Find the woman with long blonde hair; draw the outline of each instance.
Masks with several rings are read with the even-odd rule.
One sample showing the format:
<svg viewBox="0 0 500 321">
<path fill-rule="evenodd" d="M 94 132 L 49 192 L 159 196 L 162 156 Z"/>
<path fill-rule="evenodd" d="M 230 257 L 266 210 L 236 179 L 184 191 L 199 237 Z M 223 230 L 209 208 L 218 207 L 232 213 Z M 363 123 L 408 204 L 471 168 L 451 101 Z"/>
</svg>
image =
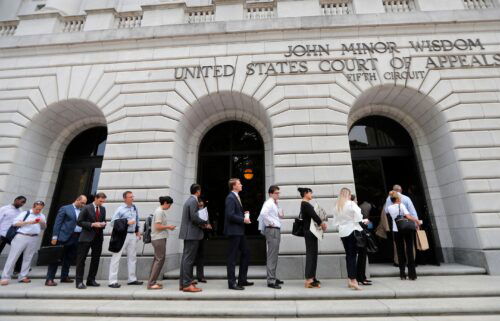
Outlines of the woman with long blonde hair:
<svg viewBox="0 0 500 321">
<path fill-rule="evenodd" d="M 363 220 L 361 210 L 356 203 L 351 200 L 351 191 L 347 188 L 342 188 L 340 191 L 339 196 L 334 209 L 334 225 L 339 226 L 339 235 L 341 238 L 346 254 L 346 262 L 348 278 L 348 287 L 357 290 L 361 290 L 357 281 L 357 275 L 362 267 L 357 264 L 358 250 L 355 235 L 354 237 L 355 231 L 362 231 L 362 227 L 359 223 Z"/>
</svg>

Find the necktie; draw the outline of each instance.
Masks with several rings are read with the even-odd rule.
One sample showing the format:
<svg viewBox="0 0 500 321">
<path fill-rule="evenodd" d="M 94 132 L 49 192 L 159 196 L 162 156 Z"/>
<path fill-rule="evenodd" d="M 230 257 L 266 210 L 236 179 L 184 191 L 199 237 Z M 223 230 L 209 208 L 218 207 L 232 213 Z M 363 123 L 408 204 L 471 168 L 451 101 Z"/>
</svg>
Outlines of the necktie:
<svg viewBox="0 0 500 321">
<path fill-rule="evenodd" d="M 96 222 L 99 222 L 100 220 L 100 211 L 99 206 L 96 206 L 96 211 L 95 209 L 96 217 Z"/>
</svg>

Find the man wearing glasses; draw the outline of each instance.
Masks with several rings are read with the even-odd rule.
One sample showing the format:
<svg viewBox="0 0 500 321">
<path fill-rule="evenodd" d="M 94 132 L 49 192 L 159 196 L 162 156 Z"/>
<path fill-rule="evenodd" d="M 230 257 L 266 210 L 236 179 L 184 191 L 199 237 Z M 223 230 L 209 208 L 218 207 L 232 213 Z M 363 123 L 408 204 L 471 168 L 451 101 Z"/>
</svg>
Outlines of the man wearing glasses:
<svg viewBox="0 0 500 321">
<path fill-rule="evenodd" d="M 259 228 L 266 238 L 267 250 L 266 270 L 267 272 L 267 286 L 274 289 L 281 289 L 282 281 L 276 278 L 276 271 L 277 267 L 279 250 L 281 234 L 280 235 L 281 223 L 280 219 L 284 216 L 282 211 L 278 205 L 278 201 L 280 193 L 280 188 L 276 185 L 271 185 L 268 191 L 269 195 L 269 199 L 264 203 L 258 219 L 259 223 Z"/>
</svg>

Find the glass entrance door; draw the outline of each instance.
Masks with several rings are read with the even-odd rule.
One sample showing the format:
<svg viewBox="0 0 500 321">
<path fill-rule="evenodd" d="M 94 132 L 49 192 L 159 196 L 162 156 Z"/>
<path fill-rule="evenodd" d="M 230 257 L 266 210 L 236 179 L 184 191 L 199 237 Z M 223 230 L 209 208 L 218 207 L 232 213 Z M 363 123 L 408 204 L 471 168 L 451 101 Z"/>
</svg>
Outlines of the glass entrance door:
<svg viewBox="0 0 500 321">
<path fill-rule="evenodd" d="M 205 264 L 217 265 L 226 263 L 227 255 L 227 240 L 224 236 L 224 221 L 225 199 L 229 192 L 228 187 L 228 179 L 233 178 L 239 178 L 244 187 L 240 195 L 244 209 L 250 211 L 252 224 L 246 226 L 246 233 L 251 251 L 251 264 L 264 264 L 266 252 L 265 241 L 258 231 L 257 219 L 262 205 L 265 200 L 265 186 L 264 147 L 261 137 L 255 129 L 246 123 L 234 121 L 229 121 L 216 126 L 207 133 L 200 144 L 198 167 L 198 182 L 202 187 L 202 198 L 206 203 L 209 214 L 209 219 L 213 226 L 213 230 L 208 236 L 205 247 Z"/>
</svg>

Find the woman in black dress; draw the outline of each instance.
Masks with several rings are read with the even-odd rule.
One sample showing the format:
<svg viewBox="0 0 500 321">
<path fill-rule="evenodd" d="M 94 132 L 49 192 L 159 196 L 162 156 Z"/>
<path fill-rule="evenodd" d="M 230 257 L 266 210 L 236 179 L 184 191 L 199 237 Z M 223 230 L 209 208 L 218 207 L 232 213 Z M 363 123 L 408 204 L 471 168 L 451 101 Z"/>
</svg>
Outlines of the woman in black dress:
<svg viewBox="0 0 500 321">
<path fill-rule="evenodd" d="M 312 199 L 312 190 L 309 188 L 297 188 L 302 198 L 300 213 L 304 224 L 304 235 L 306 250 L 305 281 L 305 288 L 320 288 L 320 282 L 316 279 L 316 275 L 318 252 L 318 239 L 310 230 L 311 219 L 313 220 L 322 227 L 323 231 L 326 231 L 326 223 L 322 222 L 321 218 L 318 216 L 310 202 Z"/>
</svg>

